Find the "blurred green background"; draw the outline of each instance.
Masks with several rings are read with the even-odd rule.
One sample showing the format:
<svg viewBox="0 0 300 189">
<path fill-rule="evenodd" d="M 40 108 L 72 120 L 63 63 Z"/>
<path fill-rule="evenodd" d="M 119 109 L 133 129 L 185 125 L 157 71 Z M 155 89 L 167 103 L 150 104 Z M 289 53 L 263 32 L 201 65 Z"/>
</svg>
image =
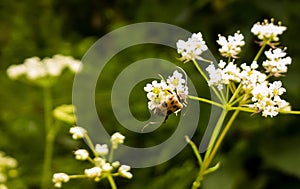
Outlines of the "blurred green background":
<svg viewBox="0 0 300 189">
<path fill-rule="evenodd" d="M 39 187 L 42 166 L 44 137 L 42 103 L 42 91 L 38 88 L 9 80 L 5 72 L 9 65 L 22 63 L 25 58 L 35 56 L 44 57 L 56 54 L 72 55 L 80 60 L 85 52 L 98 38 L 119 27 L 138 22 L 151 21 L 170 23 L 194 32 L 201 31 L 212 53 L 217 54 L 219 49 L 215 42 L 218 34 L 228 35 L 240 30 L 245 36 L 246 44 L 241 55 L 241 60 L 249 62 L 258 49 L 250 30 L 253 24 L 266 18 L 273 18 L 289 28 L 281 37 L 281 44 L 288 47 L 287 53 L 294 59 L 288 73 L 282 80 L 287 91 L 284 96 L 296 110 L 300 110 L 300 48 L 299 44 L 300 18 L 300 2 L 293 0 L 190 0 L 140 1 L 130 0 L 66 0 L 62 1 L 56 0 L 0 0 L 0 81 L 1 85 L 0 96 L 0 149 L 18 160 L 19 177 L 10 181 L 7 186 L 12 189 L 35 189 Z M 274 118 L 263 118 L 259 115 L 250 115 L 242 112 L 235 122 L 216 159 L 222 162 L 221 168 L 205 178 L 203 189 L 293 189 L 300 188 L 300 116 L 290 115 L 280 115 Z M 128 63 L 148 57 L 161 57 L 178 63 L 176 50 L 149 46 L 129 48 L 126 53 L 121 53 L 109 63 L 109 73 L 102 76 L 101 81 L 106 82 L 107 88 L 97 88 L 96 99 L 99 114 L 109 132 L 119 131 L 126 136 L 130 145 L 136 146 L 140 145 L 149 146 L 158 144 L 172 134 L 176 117 L 172 115 L 167 125 L 143 137 L 127 130 L 118 125 L 107 102 L 110 98 L 109 93 L 115 76 L 122 68 L 120 62 Z M 141 189 L 190 188 L 199 167 L 189 145 L 183 151 L 169 161 L 155 167 L 133 170 L 133 180 L 117 179 L 118 188 L 131 189 Z M 89 168 L 89 164 L 75 160 L 71 151 L 87 146 L 83 143 L 73 141 L 68 133 L 69 126 L 62 124 L 55 146 L 53 172 L 81 173 L 84 168 Z M 54 104 L 71 103 L 72 85 L 72 76 L 66 73 L 54 89 Z M 147 111 L 145 93 L 140 91 L 132 94 L 131 102 L 133 115 L 144 120 L 150 115 Z M 96 183 L 86 180 L 73 180 L 62 187 L 75 189 L 84 188 L 110 188 L 107 182 Z M 200 143 L 210 111 L 209 105 L 202 104 L 201 110 L 202 121 L 193 139 L 196 144 Z M 198 78 L 197 72 L 191 65 L 183 65 L 191 77 Z M 198 89 L 201 96 L 209 96 L 207 90 Z M 136 87 L 141 90 L 144 83 Z M 206 89 L 205 83 L 199 85 Z"/>
</svg>

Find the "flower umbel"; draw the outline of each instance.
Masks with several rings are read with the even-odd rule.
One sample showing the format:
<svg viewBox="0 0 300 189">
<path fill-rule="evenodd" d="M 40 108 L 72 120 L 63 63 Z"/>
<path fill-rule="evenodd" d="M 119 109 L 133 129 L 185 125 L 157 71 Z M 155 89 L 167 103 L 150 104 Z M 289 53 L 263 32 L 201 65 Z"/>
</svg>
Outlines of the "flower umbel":
<svg viewBox="0 0 300 189">
<path fill-rule="evenodd" d="M 177 52 L 182 56 L 180 59 L 181 61 L 188 62 L 192 60 L 196 60 L 197 59 L 202 60 L 201 56 L 200 56 L 202 53 L 208 49 L 203 38 L 201 33 L 199 32 L 199 33 L 195 34 L 197 33 L 192 34 L 192 35 L 187 41 L 179 40 L 178 41 L 176 44 L 177 48 Z"/>
<path fill-rule="evenodd" d="M 245 45 L 244 36 L 239 32 L 241 31 L 237 31 L 233 36 L 229 35 L 227 39 L 223 36 L 219 35 L 219 40 L 218 38 L 217 43 L 222 47 L 218 49 L 220 50 L 219 51 L 222 56 L 227 57 L 237 58 L 237 56 L 241 51 L 241 47 Z"/>
<path fill-rule="evenodd" d="M 14 80 L 21 79 L 25 79 L 29 81 L 38 85 L 45 86 L 52 85 L 55 78 L 61 75 L 63 71 L 67 68 L 74 73 L 81 71 L 82 63 L 78 60 L 77 60 L 70 56 L 66 56 L 58 54 L 51 58 L 47 58 L 41 59 L 38 57 L 32 57 L 25 60 L 23 64 L 16 65 L 12 65 L 7 69 L 7 73 L 10 79 Z"/>
<path fill-rule="evenodd" d="M 251 27 L 251 32 L 259 38 L 257 39 L 263 40 L 261 41 L 275 42 L 279 41 L 279 37 L 278 36 L 282 34 L 287 28 L 287 27 L 281 25 L 281 22 L 278 22 L 278 26 L 274 24 L 274 19 L 271 19 L 270 23 L 266 18 L 264 21 L 265 22 L 259 22 L 253 25 L 252 29 Z"/>
<path fill-rule="evenodd" d="M 86 149 L 79 149 L 74 152 L 75 158 L 82 161 L 87 160 L 93 165 L 93 167 L 85 169 L 83 174 L 79 175 L 68 175 L 64 173 L 55 173 L 52 180 L 55 187 L 60 188 L 63 182 L 67 182 L 71 179 L 75 179 L 86 178 L 94 180 L 96 183 L 104 179 L 108 179 L 110 184 L 113 189 L 116 189 L 116 185 L 113 178 L 117 176 L 124 177 L 130 179 L 134 176 L 130 172 L 130 166 L 125 165 L 121 165 L 119 161 L 112 161 L 113 155 L 113 151 L 118 148 L 118 144 L 123 144 L 126 137 L 118 132 L 114 133 L 111 137 L 111 147 L 110 151 L 107 144 L 97 144 L 94 146 L 87 132 L 84 128 L 80 127 L 73 127 L 69 130 L 74 140 L 78 139 L 82 139 L 84 138 L 87 142 L 90 149 L 93 153 L 94 157 L 91 156 Z M 110 152 L 109 159 L 106 159 L 106 155 Z"/>
<path fill-rule="evenodd" d="M 279 44 L 279 37 L 287 28 L 278 21 L 278 25 L 274 24 L 274 18 L 270 21 L 266 20 L 257 23 L 252 27 L 251 32 L 260 40 L 259 45 L 261 46 L 253 60 L 250 64 L 243 62 L 237 62 L 238 55 L 242 51 L 241 47 L 245 45 L 244 36 L 238 32 L 231 36 L 226 37 L 219 35 L 217 42 L 221 47 L 219 51 L 222 56 L 227 58 L 227 62 L 220 60 L 216 63 L 211 62 L 206 68 L 208 76 L 203 72 L 202 68 L 196 60 L 201 56 L 193 51 L 189 51 L 181 50 L 188 47 L 187 42 L 180 40 L 177 42 L 178 52 L 182 54 L 181 61 L 186 62 L 192 60 L 197 70 L 208 84 L 217 99 L 218 100 L 212 100 L 200 97 L 188 96 L 192 99 L 211 104 L 222 109 L 217 122 L 212 129 L 212 134 L 209 136 L 204 135 L 203 141 L 208 141 L 207 146 L 204 146 L 205 153 L 203 159 L 196 145 L 189 139 L 187 141 L 191 146 L 200 166 L 200 169 L 197 177 L 193 183 L 192 189 L 196 189 L 200 187 L 205 175 L 217 170 L 221 163 L 212 166 L 211 164 L 225 137 L 233 123 L 239 112 L 243 111 L 253 113 L 261 113 L 263 117 L 273 117 L 281 113 L 300 114 L 300 111 L 292 111 L 290 103 L 282 99 L 282 95 L 287 91 L 282 85 L 282 81 L 274 81 L 274 77 L 278 77 L 287 72 L 287 66 L 292 62 L 291 58 L 287 56 L 286 49 L 276 48 L 275 46 Z M 265 55 L 267 59 L 263 62 L 259 62 L 260 55 Z M 264 52 L 267 45 L 272 48 Z M 227 120 L 227 115 L 232 116 Z M 231 115 L 227 113 L 234 111 Z M 203 146 L 201 142 L 200 148 Z M 189 54 L 188 52 L 194 52 Z"/>
<path fill-rule="evenodd" d="M 285 57 L 286 55 L 286 54 L 283 49 L 277 48 L 275 49 L 270 49 L 269 51 L 265 51 L 265 54 L 268 59 L 269 60 L 265 60 L 262 64 L 263 66 L 266 70 L 266 72 L 273 76 L 278 77 L 287 72 L 287 65 L 291 64 L 292 60 L 289 56 Z"/>
</svg>

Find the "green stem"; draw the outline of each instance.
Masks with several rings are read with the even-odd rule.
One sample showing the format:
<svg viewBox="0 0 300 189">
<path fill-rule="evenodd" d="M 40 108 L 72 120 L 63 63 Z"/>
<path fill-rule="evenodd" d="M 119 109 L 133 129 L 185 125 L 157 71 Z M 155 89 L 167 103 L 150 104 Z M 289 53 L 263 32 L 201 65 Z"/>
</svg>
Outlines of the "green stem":
<svg viewBox="0 0 300 189">
<path fill-rule="evenodd" d="M 43 90 L 44 96 L 44 110 L 45 130 L 45 137 L 44 156 L 43 169 L 41 183 L 41 189 L 48 189 L 50 185 L 51 171 L 51 167 L 53 151 L 53 148 L 55 136 L 55 131 L 53 127 L 52 126 L 52 103 L 51 88 L 49 87 L 44 87 L 44 92 Z"/>
<path fill-rule="evenodd" d="M 200 187 L 208 166 L 207 161 L 207 159 L 209 159 L 210 154 L 213 147 L 216 139 L 222 126 L 227 113 L 228 112 L 226 108 L 223 108 L 223 110 L 215 127 L 212 135 L 206 152 L 205 155 L 202 165 L 200 168 L 198 175 L 195 181 L 193 182 L 192 189 L 196 189 Z"/>
<path fill-rule="evenodd" d="M 113 160 L 114 149 L 112 147 L 109 154 L 109 160 L 108 158 L 109 162 L 110 162 L 114 161 Z"/>
<path fill-rule="evenodd" d="M 239 93 L 242 87 L 242 84 L 240 83 L 237 88 L 234 92 L 229 101 L 228 104 L 230 104 L 234 101 L 236 97 Z"/>
<path fill-rule="evenodd" d="M 107 178 L 110 184 L 111 188 L 112 189 L 117 189 L 116 183 L 115 182 L 112 176 L 110 175 L 108 175 Z"/>
<path fill-rule="evenodd" d="M 91 139 L 88 134 L 84 134 L 84 137 L 85 141 L 90 149 L 91 149 L 95 157 L 98 157 L 98 153 L 96 151 L 93 143 Z"/>
<path fill-rule="evenodd" d="M 201 156 L 197 147 L 194 143 L 194 142 L 191 141 L 188 136 L 184 137 L 186 138 L 186 140 L 190 145 L 191 146 L 194 153 L 197 158 L 199 165 L 200 166 L 202 166 L 202 160 Z"/>
<path fill-rule="evenodd" d="M 239 110 L 236 110 L 233 114 L 223 130 L 218 138 L 218 140 L 216 142 L 215 146 L 214 146 L 212 151 L 211 152 L 211 153 L 207 159 L 204 166 L 206 166 L 205 170 L 207 168 L 208 168 L 215 155 L 224 139 L 230 128 L 233 122 L 237 116 L 239 112 Z"/>
<path fill-rule="evenodd" d="M 246 112 L 255 113 L 255 110 L 253 108 L 241 107 L 230 107 L 229 110 L 237 110 Z"/>
<path fill-rule="evenodd" d="M 256 55 L 253 61 L 257 61 L 260 56 L 262 53 L 264 49 L 269 42 L 264 42 L 259 51 Z"/>
<path fill-rule="evenodd" d="M 300 111 L 280 111 L 280 113 L 287 114 L 296 114 L 296 115 L 300 114 Z"/>
<path fill-rule="evenodd" d="M 224 106 L 223 105 L 213 101 L 203 98 L 189 95 L 188 97 L 191 99 L 196 100 L 210 104 L 223 108 Z"/>
</svg>

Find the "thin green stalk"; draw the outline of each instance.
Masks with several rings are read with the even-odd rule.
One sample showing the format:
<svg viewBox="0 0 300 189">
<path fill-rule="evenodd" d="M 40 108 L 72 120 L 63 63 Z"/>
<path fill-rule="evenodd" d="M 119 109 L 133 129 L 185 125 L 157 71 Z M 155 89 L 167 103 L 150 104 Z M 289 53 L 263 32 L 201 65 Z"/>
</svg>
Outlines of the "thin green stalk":
<svg viewBox="0 0 300 189">
<path fill-rule="evenodd" d="M 53 149 L 55 135 L 54 131 L 52 127 L 52 103 L 51 88 L 49 87 L 45 87 L 43 88 L 44 98 L 44 110 L 45 130 L 45 143 L 44 150 L 45 148 L 44 155 L 43 170 L 42 174 L 41 185 L 41 189 L 48 189 L 50 185 L 51 171 L 51 165 L 52 161 Z"/>
<path fill-rule="evenodd" d="M 234 92 L 230 99 L 228 103 L 230 104 L 234 101 L 236 97 L 239 93 L 242 87 L 242 84 L 240 83 L 237 88 Z"/>
<path fill-rule="evenodd" d="M 208 79 L 202 70 L 199 66 L 197 62 L 194 60 L 193 61 L 193 62 L 196 68 L 201 75 L 205 80 L 207 83 L 208 81 Z"/>
<path fill-rule="evenodd" d="M 111 162 L 113 161 L 113 156 L 114 150 L 112 147 L 109 154 L 109 160 L 108 158 L 109 162 Z"/>
<path fill-rule="evenodd" d="M 230 107 L 229 110 L 237 110 L 246 112 L 255 113 L 255 110 L 253 108 L 241 107 Z"/>
<path fill-rule="evenodd" d="M 110 184 L 111 188 L 112 189 L 117 189 L 116 183 L 115 182 L 112 176 L 110 175 L 108 175 L 107 178 Z"/>
<path fill-rule="evenodd" d="M 206 172 L 206 168 L 208 167 L 207 162 L 208 157 L 209 159 L 210 154 L 215 142 L 220 130 L 222 126 L 227 113 L 227 110 L 224 108 L 215 127 L 212 135 L 206 152 L 205 155 L 202 165 L 200 168 L 198 175 L 195 181 L 193 182 L 192 189 L 196 189 L 199 188 Z"/>
<path fill-rule="evenodd" d="M 197 147 L 194 143 L 194 142 L 190 140 L 188 136 L 184 137 L 186 138 L 186 140 L 190 145 L 191 146 L 194 153 L 198 161 L 200 167 L 201 165 L 202 167 L 202 160 L 201 156 Z"/>
<path fill-rule="evenodd" d="M 213 101 L 203 98 L 189 95 L 188 97 L 191 99 L 196 100 L 210 104 L 223 108 L 224 106 L 223 105 Z"/>
<path fill-rule="evenodd" d="M 266 43 L 265 41 L 256 55 L 253 61 L 257 61 L 260 56 L 262 53 L 264 49 L 269 42 L 267 41 Z"/>
<path fill-rule="evenodd" d="M 84 137 L 85 141 L 89 147 L 92 151 L 95 157 L 98 157 L 98 154 L 95 150 L 94 144 L 93 143 L 88 134 L 84 134 Z"/>
<path fill-rule="evenodd" d="M 207 159 L 204 166 L 206 166 L 205 170 L 207 168 L 208 168 L 215 155 L 223 141 L 223 140 L 228 132 L 233 122 L 237 116 L 239 112 L 239 110 L 236 110 L 233 114 L 223 130 L 222 131 L 216 142 L 216 143 L 211 152 L 211 153 Z"/>
<path fill-rule="evenodd" d="M 244 95 L 241 96 L 237 98 L 232 102 L 227 105 L 232 106 L 237 103 L 238 103 L 242 100 L 244 99 Z"/>
<path fill-rule="evenodd" d="M 299 115 L 300 113 L 300 111 L 280 111 L 280 113 L 287 114 L 294 114 Z"/>
</svg>

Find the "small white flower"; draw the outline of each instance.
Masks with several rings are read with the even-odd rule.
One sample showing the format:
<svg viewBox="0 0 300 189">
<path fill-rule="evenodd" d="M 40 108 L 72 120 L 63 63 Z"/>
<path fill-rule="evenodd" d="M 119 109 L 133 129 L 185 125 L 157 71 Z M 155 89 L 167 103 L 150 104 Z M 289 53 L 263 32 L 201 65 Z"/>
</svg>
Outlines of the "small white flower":
<svg viewBox="0 0 300 189">
<path fill-rule="evenodd" d="M 130 167 L 130 166 L 125 165 L 121 165 L 118 170 L 119 175 L 126 178 L 131 179 L 133 177 L 132 173 L 129 172 L 131 168 Z"/>
<path fill-rule="evenodd" d="M 267 87 L 267 82 L 263 82 L 263 83 L 255 85 L 252 91 L 251 92 L 253 96 L 252 99 L 253 102 L 258 101 L 264 100 L 263 99 L 268 97 L 269 93 L 268 86 Z"/>
<path fill-rule="evenodd" d="M 167 82 L 168 86 L 171 90 L 172 91 L 176 90 L 179 94 L 187 96 L 188 94 L 188 87 L 186 85 L 186 81 L 183 77 L 183 74 L 179 73 L 176 69 L 172 74 L 173 75 L 168 77 Z"/>
<path fill-rule="evenodd" d="M 102 167 L 106 162 L 106 160 L 100 157 L 96 157 L 92 160 L 94 160 L 94 164 L 98 167 Z"/>
<path fill-rule="evenodd" d="M 102 167 L 101 167 L 103 172 L 109 172 L 114 168 L 109 164 L 111 163 L 104 163 L 106 164 L 102 165 Z"/>
<path fill-rule="evenodd" d="M 221 47 L 220 49 L 219 47 L 219 52 L 220 52 L 222 56 L 226 57 L 230 57 L 237 58 L 237 56 L 241 51 L 241 47 L 245 45 L 244 38 L 244 37 L 238 30 L 234 35 L 234 36 L 229 35 L 227 39 L 223 36 L 219 35 L 219 40 L 218 38 L 217 42 Z"/>
<path fill-rule="evenodd" d="M 285 91 L 286 93 L 286 89 L 282 87 L 282 82 L 280 81 L 274 81 L 274 82 L 269 84 L 269 89 L 270 95 L 271 97 L 276 96 L 274 97 L 282 95 Z"/>
<path fill-rule="evenodd" d="M 69 179 L 70 179 L 68 175 L 64 173 L 56 173 L 53 175 L 52 182 L 54 182 L 54 186 L 58 188 L 61 188 L 63 182 L 65 182 L 65 183 L 69 181 Z"/>
<path fill-rule="evenodd" d="M 94 168 L 86 169 L 85 168 L 85 172 L 84 170 L 86 176 L 89 178 L 93 178 L 100 177 L 102 172 L 102 169 L 99 167 L 92 167 Z"/>
<path fill-rule="evenodd" d="M 280 35 L 287 29 L 285 26 L 281 26 L 281 22 L 278 23 L 278 25 L 274 25 L 274 19 L 271 19 L 271 20 L 270 24 L 268 20 L 263 20 L 265 21 L 261 23 L 259 22 L 255 24 L 254 25 L 251 29 L 251 32 L 255 35 L 261 40 L 279 41 L 279 39 L 278 35 Z"/>
<path fill-rule="evenodd" d="M 83 149 L 78 149 L 80 150 L 76 150 L 74 154 L 75 154 L 75 158 L 78 160 L 86 160 L 89 156 L 89 154 L 87 150 Z"/>
<path fill-rule="evenodd" d="M 76 126 L 75 127 L 71 127 L 70 130 L 71 135 L 72 133 L 72 137 L 75 141 L 77 139 L 81 139 L 85 137 L 85 135 L 87 132 L 84 128 Z"/>
<path fill-rule="evenodd" d="M 206 45 L 201 33 L 200 32 L 196 34 L 194 33 L 187 41 L 179 40 L 176 44 L 177 48 L 177 52 L 183 56 L 179 59 L 181 59 L 181 61 L 187 62 L 191 60 L 200 59 L 204 59 L 200 57 L 201 54 L 208 49 Z"/>
<path fill-rule="evenodd" d="M 243 89 L 246 91 L 250 91 L 257 85 L 262 83 L 266 81 L 267 77 L 265 74 L 260 72 L 256 70 L 258 67 L 257 62 L 253 62 L 250 66 L 247 66 L 246 63 L 244 63 L 240 66 L 242 69 L 241 73 L 240 71 L 241 84 L 243 85 Z"/>
<path fill-rule="evenodd" d="M 107 144 L 99 145 L 101 144 L 96 144 L 95 147 L 95 151 L 96 151 L 98 155 L 103 156 L 107 155 L 109 151 Z"/>
<path fill-rule="evenodd" d="M 124 142 L 125 136 L 124 136 L 118 132 L 114 133 L 111 137 L 112 148 L 115 149 L 117 148 L 118 144 L 123 144 Z"/>
<path fill-rule="evenodd" d="M 118 161 L 114 161 L 112 164 L 113 167 L 116 168 L 120 166 L 120 162 Z"/>
</svg>

